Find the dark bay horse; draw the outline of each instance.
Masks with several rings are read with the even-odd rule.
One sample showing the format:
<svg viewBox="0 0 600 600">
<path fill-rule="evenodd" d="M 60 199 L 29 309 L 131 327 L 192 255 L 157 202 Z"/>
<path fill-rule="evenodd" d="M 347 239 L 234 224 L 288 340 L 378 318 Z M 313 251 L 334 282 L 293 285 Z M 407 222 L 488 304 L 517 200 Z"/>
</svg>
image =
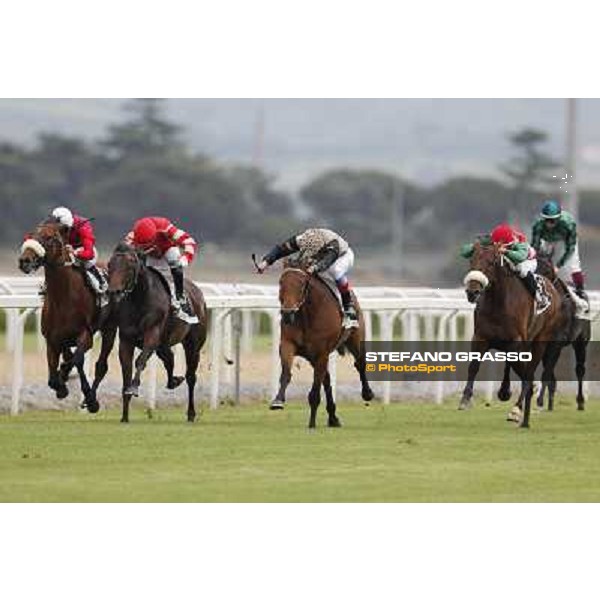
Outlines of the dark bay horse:
<svg viewBox="0 0 600 600">
<path fill-rule="evenodd" d="M 28 275 L 44 266 L 46 290 L 42 311 L 42 333 L 46 341 L 49 377 L 48 384 L 60 400 L 69 394 L 66 382 L 69 371 L 75 366 L 79 375 L 85 405 L 90 413 L 95 413 L 100 409 L 95 394 L 108 369 L 107 359 L 114 341 L 115 329 L 111 322 L 109 308 L 100 309 L 95 294 L 87 283 L 83 270 L 73 267 L 67 247 L 67 230 L 52 219 L 39 225 L 23 244 L 19 260 L 19 269 Z M 95 370 L 95 378 L 91 388 L 84 371 L 84 355 L 93 346 L 93 335 L 99 328 L 102 336 L 102 348 Z M 59 368 L 61 354 L 65 361 Z M 74 354 L 69 350 L 73 347 L 77 347 Z"/>
<path fill-rule="evenodd" d="M 329 427 L 340 427 L 341 424 L 337 416 L 328 367 L 329 355 L 337 349 L 341 354 L 347 349 L 355 359 L 355 366 L 359 374 L 362 386 L 362 398 L 367 402 L 375 398 L 366 377 L 366 365 L 359 346 L 365 335 L 364 319 L 355 298 L 360 328 L 351 330 L 349 334 L 343 332 L 341 311 L 337 300 L 327 286 L 321 279 L 299 268 L 286 268 L 280 278 L 281 328 L 280 356 L 282 368 L 279 391 L 271 406 L 272 411 L 284 408 L 286 390 L 291 380 L 292 364 L 295 356 L 303 357 L 312 365 L 314 373 L 313 384 L 308 397 L 310 408 L 309 428 L 315 428 L 317 412 L 321 399 L 321 385 L 325 391 Z"/>
<path fill-rule="evenodd" d="M 583 411 L 585 407 L 585 398 L 583 392 L 583 381 L 586 371 L 587 347 L 591 338 L 591 320 L 578 317 L 575 301 L 565 282 L 556 275 L 551 257 L 538 253 L 538 273 L 546 277 L 552 281 L 560 296 L 562 305 L 561 315 L 554 335 L 555 339 L 549 343 L 541 361 L 551 373 L 548 381 L 543 380 L 537 399 L 537 408 L 543 408 L 545 394 L 548 390 L 548 410 L 553 412 L 556 386 L 555 368 L 563 349 L 569 345 L 573 347 L 576 363 L 575 371 L 578 381 L 578 391 L 576 401 L 578 410 Z M 499 394 L 499 399 L 505 401 L 510 398 L 510 365 L 506 364 L 504 379 Z"/>
<path fill-rule="evenodd" d="M 499 245 L 482 245 L 477 241 L 471 261 L 471 270 L 465 278 L 466 293 L 469 301 L 476 304 L 475 315 L 475 329 L 472 341 L 472 351 L 483 353 L 492 348 L 508 351 L 531 352 L 532 358 L 531 362 L 513 363 L 513 367 L 522 381 L 523 391 L 521 399 L 524 404 L 520 424 L 523 428 L 528 428 L 535 371 L 543 356 L 549 342 L 553 341 L 557 327 L 561 319 L 562 304 L 560 296 L 550 281 L 546 280 L 546 287 L 551 299 L 550 307 L 541 315 L 534 314 L 534 300 L 516 274 L 512 271 L 502 253 Z M 471 404 L 474 382 L 480 367 L 479 361 L 473 361 L 469 367 L 468 380 L 463 393 L 460 408 L 467 408 Z M 549 368 L 545 365 L 542 379 L 550 381 Z"/>
<path fill-rule="evenodd" d="M 121 365 L 123 382 L 122 396 L 123 402 L 122 422 L 129 422 L 129 407 L 132 396 L 138 396 L 141 383 L 141 375 L 154 351 L 165 365 L 169 379 L 169 387 L 176 387 L 178 383 L 173 376 L 174 359 L 171 348 L 178 344 L 183 344 L 186 361 L 186 373 L 185 378 L 188 388 L 187 420 L 192 423 L 196 417 L 194 394 L 201 349 L 205 343 L 207 332 L 207 311 L 202 291 L 189 280 L 185 280 L 185 289 L 199 323 L 190 325 L 172 315 L 170 293 L 158 272 L 145 266 L 145 256 L 126 244 L 120 244 L 111 257 L 108 268 L 109 294 L 115 309 L 119 332 L 119 357 Z M 133 359 L 136 346 L 142 350 L 135 362 L 135 374 L 133 374 Z"/>
</svg>

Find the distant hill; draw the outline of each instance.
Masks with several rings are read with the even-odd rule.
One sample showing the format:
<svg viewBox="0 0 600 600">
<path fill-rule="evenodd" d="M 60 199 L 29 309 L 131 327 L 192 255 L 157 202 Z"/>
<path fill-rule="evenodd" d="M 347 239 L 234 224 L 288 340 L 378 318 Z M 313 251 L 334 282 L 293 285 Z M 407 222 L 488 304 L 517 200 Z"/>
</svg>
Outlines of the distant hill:
<svg viewBox="0 0 600 600">
<path fill-rule="evenodd" d="M 451 174 L 498 175 L 497 167 L 510 153 L 505 133 L 527 126 L 541 127 L 553 137 L 549 148 L 558 159 L 562 157 L 564 142 L 564 101 L 532 99 L 245 99 L 173 99 L 168 102 L 168 113 L 186 129 L 188 141 L 197 149 L 224 161 L 249 162 L 255 153 L 262 114 L 264 137 L 262 148 L 263 163 L 266 169 L 276 176 L 281 187 L 293 191 L 323 169 L 335 166 L 372 167 L 395 171 L 423 183 L 434 183 Z M 0 139 L 30 142 L 38 131 L 49 130 L 95 138 L 101 135 L 105 125 L 121 118 L 122 99 L 1 99 L 0 104 Z M 580 184 L 600 187 L 600 100 L 580 100 Z"/>
</svg>

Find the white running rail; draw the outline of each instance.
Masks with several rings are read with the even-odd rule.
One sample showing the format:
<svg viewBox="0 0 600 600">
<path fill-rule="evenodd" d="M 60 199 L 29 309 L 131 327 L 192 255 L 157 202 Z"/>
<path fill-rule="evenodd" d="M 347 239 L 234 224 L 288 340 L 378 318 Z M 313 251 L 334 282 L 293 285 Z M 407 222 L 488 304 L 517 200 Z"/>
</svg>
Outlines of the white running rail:
<svg viewBox="0 0 600 600">
<path fill-rule="evenodd" d="M 234 357 L 234 366 L 225 368 L 225 380 L 234 387 L 234 399 L 239 402 L 240 390 L 240 365 L 241 351 L 252 349 L 255 315 L 266 314 L 271 321 L 271 394 L 276 394 L 279 378 L 279 307 L 277 287 L 246 284 L 239 285 L 198 282 L 198 286 L 203 290 L 210 314 L 209 351 L 211 368 L 210 373 L 209 400 L 211 408 L 218 407 L 221 390 L 221 364 L 224 356 Z M 470 339 L 473 325 L 473 307 L 466 300 L 462 289 L 359 287 L 356 292 L 365 316 L 367 340 L 373 339 L 373 316 L 377 316 L 380 326 L 379 340 L 392 340 L 395 323 L 400 321 L 407 338 L 412 341 L 427 340 L 459 340 L 458 331 L 462 329 L 461 339 Z M 0 310 L 4 310 L 7 316 L 6 339 L 7 349 L 12 355 L 12 378 L 11 413 L 17 415 L 23 381 L 23 345 L 25 321 L 33 312 L 36 316 L 38 349 L 44 348 L 40 328 L 41 300 L 37 293 L 42 279 L 25 277 L 0 277 Z M 155 405 L 157 366 L 154 357 L 145 376 L 149 380 L 147 390 L 148 403 L 151 408 Z M 593 320 L 600 316 L 600 292 L 590 292 Z M 392 397 L 392 382 L 382 382 L 382 401 L 389 404 Z M 438 403 L 444 398 L 444 384 L 436 381 L 433 388 L 433 396 Z M 335 391 L 336 357 L 334 353 L 330 360 L 330 370 Z M 491 382 L 486 391 L 491 398 L 493 386 Z"/>
</svg>

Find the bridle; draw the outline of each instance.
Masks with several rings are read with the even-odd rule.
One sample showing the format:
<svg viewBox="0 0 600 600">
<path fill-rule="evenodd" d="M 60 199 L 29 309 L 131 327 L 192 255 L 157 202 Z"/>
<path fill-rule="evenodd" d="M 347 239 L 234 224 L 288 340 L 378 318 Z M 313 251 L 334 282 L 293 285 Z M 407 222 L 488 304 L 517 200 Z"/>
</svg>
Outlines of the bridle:
<svg viewBox="0 0 600 600">
<path fill-rule="evenodd" d="M 303 306 L 307 300 L 310 287 L 310 282 L 311 276 L 303 270 L 299 269 L 287 269 L 286 273 L 292 271 L 301 273 L 305 276 L 305 280 L 303 286 L 301 298 L 297 304 L 290 308 L 281 308 L 282 315 L 294 314 L 300 311 Z"/>
</svg>

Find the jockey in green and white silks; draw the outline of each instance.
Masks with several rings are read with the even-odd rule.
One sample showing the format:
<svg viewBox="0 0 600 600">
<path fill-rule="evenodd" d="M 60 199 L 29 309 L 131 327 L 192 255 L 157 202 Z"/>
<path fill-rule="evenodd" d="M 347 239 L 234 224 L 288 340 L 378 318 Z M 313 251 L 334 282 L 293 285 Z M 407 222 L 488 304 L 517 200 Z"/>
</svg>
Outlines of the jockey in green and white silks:
<svg viewBox="0 0 600 600">
<path fill-rule="evenodd" d="M 347 275 L 354 263 L 354 254 L 346 240 L 336 233 L 328 229 L 318 228 L 311 228 L 277 245 L 263 257 L 258 269 L 260 273 L 279 260 L 299 252 L 299 263 L 303 265 L 310 274 L 327 273 L 335 282 L 342 300 L 344 315 L 343 327 L 347 329 L 354 329 L 359 327 L 357 312 L 352 303 L 351 287 Z"/>
<path fill-rule="evenodd" d="M 500 251 L 506 258 L 511 269 L 517 274 L 532 297 L 539 302 L 543 302 L 538 293 L 537 285 L 534 275 L 537 269 L 536 252 L 528 242 L 524 234 L 516 228 L 506 223 L 503 223 L 494 228 L 491 233 L 478 238 L 479 243 L 484 246 L 495 244 L 500 246 Z M 460 253 L 463 258 L 470 259 L 474 252 L 474 243 L 468 243 L 462 247 Z"/>
<path fill-rule="evenodd" d="M 532 245 L 538 251 L 550 255 L 555 261 L 559 276 L 566 281 L 572 281 L 578 296 L 587 300 L 584 288 L 584 277 L 581 267 L 578 244 L 577 225 L 572 215 L 562 209 L 560 203 L 555 200 L 550 200 L 544 204 L 540 215 L 533 226 Z"/>
</svg>

